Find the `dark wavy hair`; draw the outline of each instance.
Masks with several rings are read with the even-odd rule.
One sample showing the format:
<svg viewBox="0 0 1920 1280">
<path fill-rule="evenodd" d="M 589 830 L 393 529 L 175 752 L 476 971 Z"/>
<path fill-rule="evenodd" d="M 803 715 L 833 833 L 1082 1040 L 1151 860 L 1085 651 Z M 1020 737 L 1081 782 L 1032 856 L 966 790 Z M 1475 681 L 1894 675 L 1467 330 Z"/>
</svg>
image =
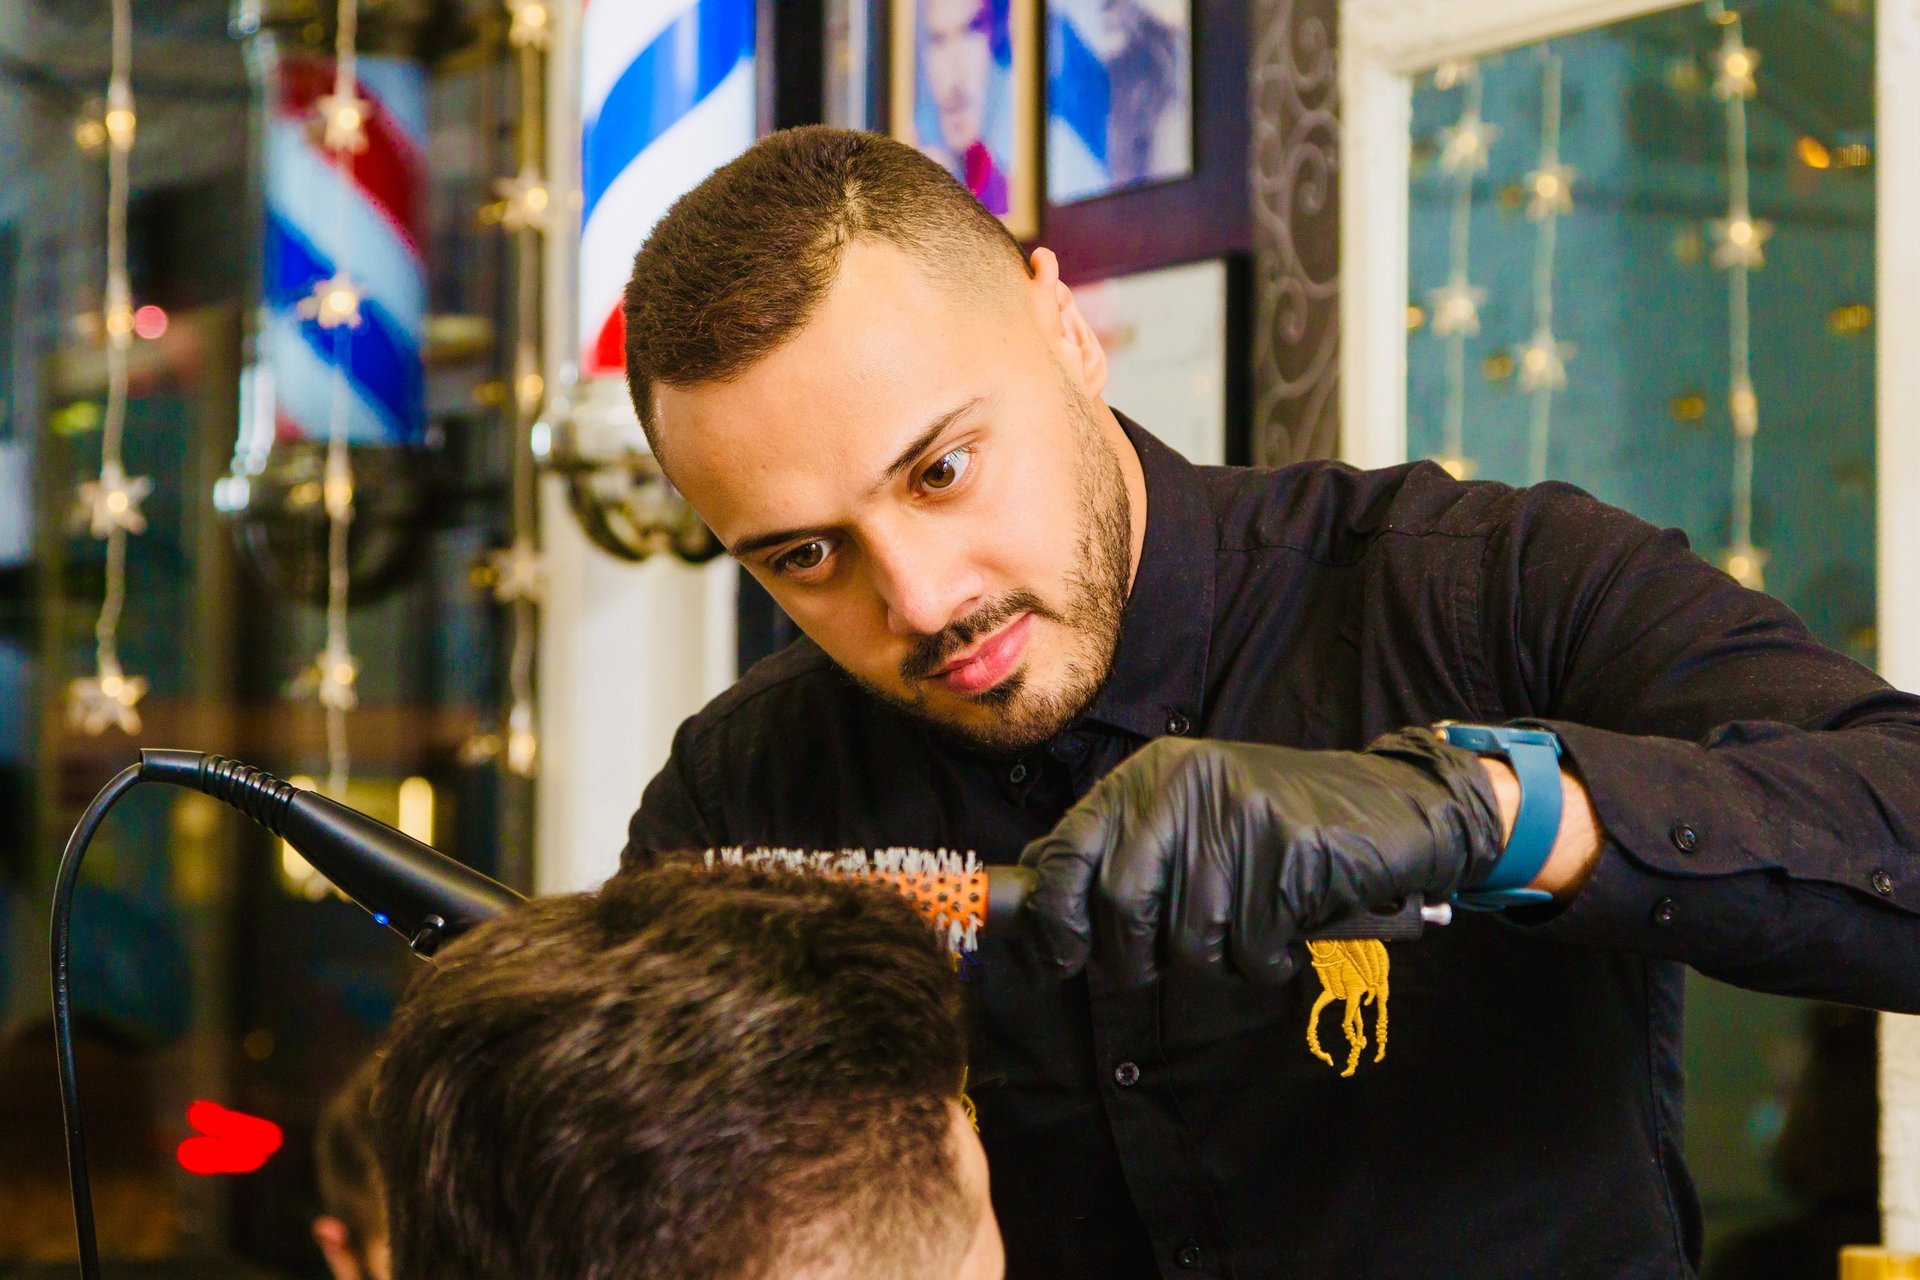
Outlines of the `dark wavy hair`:
<svg viewBox="0 0 1920 1280">
<path fill-rule="evenodd" d="M 964 1256 L 976 1214 L 961 1185 L 950 1125 L 966 1059 L 958 980 L 945 947 L 900 895 L 877 885 L 745 868 L 702 869 L 681 863 L 621 874 L 594 893 L 540 899 L 457 940 L 414 980 L 397 1014 L 376 1093 L 375 1112 L 395 1271 L 400 1280 L 770 1280 L 829 1263 L 847 1277 L 918 1277 Z"/>
</svg>

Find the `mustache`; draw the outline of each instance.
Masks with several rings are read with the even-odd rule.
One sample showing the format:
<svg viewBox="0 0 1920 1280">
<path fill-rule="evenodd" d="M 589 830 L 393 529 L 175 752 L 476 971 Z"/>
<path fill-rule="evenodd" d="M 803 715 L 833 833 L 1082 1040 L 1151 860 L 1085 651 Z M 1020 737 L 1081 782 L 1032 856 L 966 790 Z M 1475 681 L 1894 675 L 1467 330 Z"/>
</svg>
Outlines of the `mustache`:
<svg viewBox="0 0 1920 1280">
<path fill-rule="evenodd" d="M 1020 614 L 1030 612 L 1042 618 L 1060 622 L 1059 614 L 1047 607 L 1031 590 L 1019 589 L 985 605 L 973 613 L 918 641 L 900 665 L 901 675 L 907 683 L 927 680 L 954 656 L 981 636 L 995 631 Z"/>
</svg>

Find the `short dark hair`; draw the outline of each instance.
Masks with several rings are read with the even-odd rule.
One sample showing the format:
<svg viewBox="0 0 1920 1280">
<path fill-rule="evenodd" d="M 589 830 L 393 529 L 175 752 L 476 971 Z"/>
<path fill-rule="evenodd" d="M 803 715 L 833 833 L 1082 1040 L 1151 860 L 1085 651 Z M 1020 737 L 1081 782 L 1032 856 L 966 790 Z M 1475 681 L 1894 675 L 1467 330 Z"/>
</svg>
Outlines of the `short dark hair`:
<svg viewBox="0 0 1920 1280">
<path fill-rule="evenodd" d="M 877 884 L 750 868 L 667 864 L 619 875 L 594 893 L 538 899 L 450 944 L 408 989 L 394 1024 L 375 1102 L 395 1273 L 402 1280 L 594 1280 L 612 1276 L 692 1280 L 759 1280 L 831 1263 L 849 1277 L 913 1277 L 964 1255 L 978 1210 L 968 1204 L 950 1128 L 966 1059 L 958 979 L 946 947 L 900 895 Z"/>
<path fill-rule="evenodd" d="M 706 178 L 672 205 L 637 253 L 624 301 L 626 375 L 636 412 L 657 452 L 651 401 L 654 384 L 687 385 L 733 377 L 793 337 L 808 320 L 836 278 L 845 245 L 861 237 L 884 241 L 912 255 L 947 279 L 990 288 L 995 261 L 1028 271 L 1020 245 L 1001 222 L 940 165 L 906 144 L 882 135 L 823 126 L 807 126 L 773 133 Z"/>
<path fill-rule="evenodd" d="M 314 1136 L 317 1179 L 323 1212 L 342 1221 L 355 1247 L 364 1250 L 387 1236 L 386 1219 L 374 1140 L 373 1096 L 379 1068 L 378 1058 L 370 1057 L 363 1061 L 322 1111 Z"/>
</svg>

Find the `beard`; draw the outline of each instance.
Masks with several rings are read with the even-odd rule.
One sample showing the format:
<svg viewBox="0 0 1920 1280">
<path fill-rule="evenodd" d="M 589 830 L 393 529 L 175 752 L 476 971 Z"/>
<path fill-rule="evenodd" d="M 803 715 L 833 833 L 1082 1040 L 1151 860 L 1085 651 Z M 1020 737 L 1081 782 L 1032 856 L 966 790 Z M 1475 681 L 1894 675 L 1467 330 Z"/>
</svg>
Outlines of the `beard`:
<svg viewBox="0 0 1920 1280">
<path fill-rule="evenodd" d="M 1089 707 L 1110 672 L 1130 582 L 1130 502 L 1119 463 L 1100 431 L 1092 404 L 1075 387 L 1064 385 L 1068 407 L 1078 426 L 1077 453 L 1083 461 L 1076 477 L 1075 559 L 1057 606 L 1027 588 L 1013 590 L 919 641 L 901 663 L 900 676 L 908 690 L 918 690 L 957 653 L 1024 613 L 1055 623 L 1066 632 L 1070 648 L 1058 685 L 1045 689 L 1031 687 L 1026 668 L 1019 669 L 994 687 L 963 699 L 992 713 L 978 722 L 949 719 L 931 711 L 925 691 L 907 697 L 853 677 L 871 694 L 973 748 L 997 755 L 1012 755 L 1053 738 Z"/>
</svg>

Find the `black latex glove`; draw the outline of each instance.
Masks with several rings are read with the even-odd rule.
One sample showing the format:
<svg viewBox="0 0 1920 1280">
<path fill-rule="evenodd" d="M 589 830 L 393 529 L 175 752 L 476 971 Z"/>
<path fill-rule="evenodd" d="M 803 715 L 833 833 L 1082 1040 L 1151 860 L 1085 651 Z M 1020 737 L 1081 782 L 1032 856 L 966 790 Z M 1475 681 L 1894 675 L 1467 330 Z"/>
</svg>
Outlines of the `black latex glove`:
<svg viewBox="0 0 1920 1280">
<path fill-rule="evenodd" d="M 1484 876 L 1503 850 L 1498 804 L 1477 755 L 1445 743 L 1423 728 L 1384 735 L 1362 752 L 1303 750 L 1267 745 L 1167 738 L 1153 741 L 1110 773 L 1046 835 L 1025 848 L 1020 863 L 1038 874 L 1025 906 L 1049 959 L 1065 974 L 1077 973 L 1091 957 L 1104 978 L 1127 986 L 1150 982 L 1163 967 L 1239 974 L 1256 983 L 1278 985 L 1293 976 L 1297 936 L 1330 920 L 1415 897 L 1436 901 Z"/>
</svg>

